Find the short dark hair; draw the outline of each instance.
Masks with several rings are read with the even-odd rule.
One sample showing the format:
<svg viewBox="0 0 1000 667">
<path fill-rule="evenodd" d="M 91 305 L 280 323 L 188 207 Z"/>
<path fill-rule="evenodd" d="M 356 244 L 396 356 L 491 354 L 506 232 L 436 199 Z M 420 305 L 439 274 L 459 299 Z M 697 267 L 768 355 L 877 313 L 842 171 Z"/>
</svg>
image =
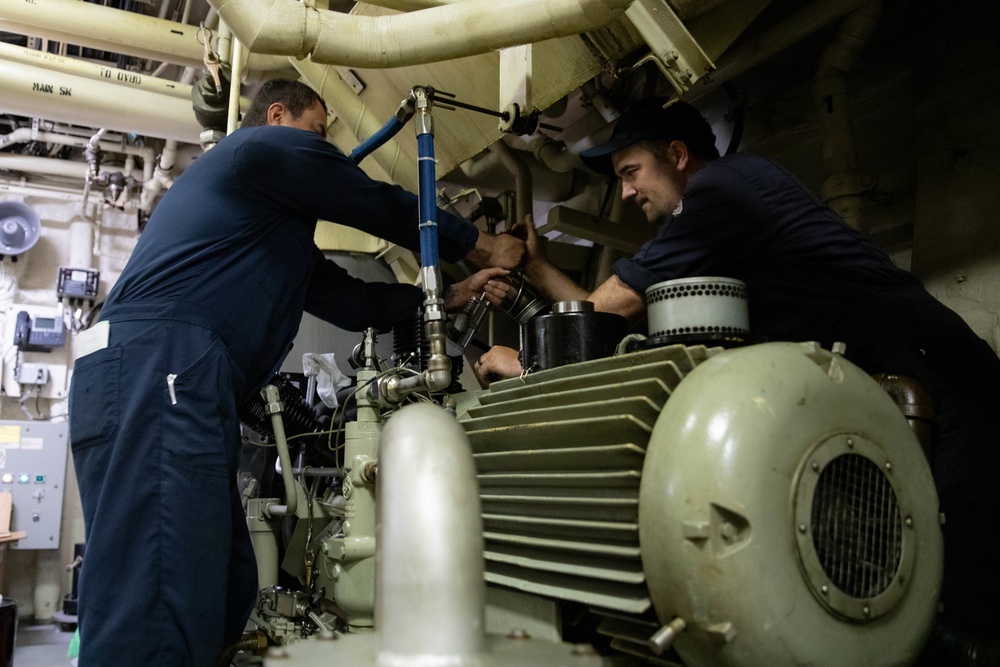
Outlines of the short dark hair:
<svg viewBox="0 0 1000 667">
<path fill-rule="evenodd" d="M 242 120 L 241 127 L 267 126 L 267 111 L 272 104 L 279 102 L 285 106 L 294 118 L 298 118 L 310 107 L 318 101 L 326 112 L 327 108 L 325 101 L 314 90 L 304 83 L 295 80 L 276 78 L 265 82 L 255 96 Z"/>
<path fill-rule="evenodd" d="M 613 172 L 611 156 L 616 152 L 641 141 L 664 141 L 668 143 L 675 140 L 683 141 L 691 153 L 701 159 L 713 159 L 720 156 L 715 144 L 715 137 L 710 125 L 697 109 L 682 101 L 676 101 L 663 107 L 669 101 L 665 98 L 650 98 L 636 102 L 618 119 L 610 139 L 603 144 L 582 152 L 580 156 L 588 167 L 597 172 L 609 174 Z"/>
</svg>

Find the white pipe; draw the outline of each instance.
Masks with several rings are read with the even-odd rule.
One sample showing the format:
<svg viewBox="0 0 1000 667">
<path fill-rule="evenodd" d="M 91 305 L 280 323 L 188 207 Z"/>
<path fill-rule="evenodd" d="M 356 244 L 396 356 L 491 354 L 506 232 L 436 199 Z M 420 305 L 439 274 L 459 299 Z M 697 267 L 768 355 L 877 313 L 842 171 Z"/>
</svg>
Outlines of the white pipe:
<svg viewBox="0 0 1000 667">
<path fill-rule="evenodd" d="M 178 143 L 174 140 L 167 140 L 163 153 L 169 156 L 168 167 L 162 170 L 157 162 L 154 148 L 147 146 L 140 147 L 120 144 L 108 141 L 101 141 L 96 144 L 103 152 L 127 154 L 126 167 L 122 172 L 127 178 L 135 166 L 133 156 L 141 156 L 143 160 L 143 188 L 140 198 L 140 207 L 148 212 L 155 197 L 162 188 L 169 188 L 174 180 L 168 173 L 173 165 Z M 33 133 L 30 128 L 20 128 L 0 137 L 0 149 L 16 143 L 26 143 L 33 140 L 41 142 L 84 147 L 91 142 L 81 137 L 71 136 L 48 132 Z M 74 167 L 59 168 L 52 165 L 51 169 L 61 169 L 75 176 Z M 89 194 L 89 186 L 84 191 Z M 38 171 L 30 169 L 23 169 L 27 171 Z"/>
<path fill-rule="evenodd" d="M 92 222 L 83 217 L 75 216 L 70 224 L 70 236 L 68 266 L 76 268 L 93 268 L 93 245 L 94 227 Z"/>
<path fill-rule="evenodd" d="M 29 156 L 0 154 L 0 170 L 14 171 L 74 178 L 79 178 L 82 182 L 87 176 L 89 172 L 89 165 L 85 162 L 64 160 L 58 159 Z M 102 165 L 102 172 L 121 173 L 122 167 L 107 167 Z"/>
<path fill-rule="evenodd" d="M 484 649 L 483 611 L 485 599 L 482 526 L 476 471 L 467 436 L 452 416 L 436 405 L 410 404 L 388 419 L 380 440 L 378 478 L 375 626 L 379 635 L 376 665 L 472 665 Z"/>
<path fill-rule="evenodd" d="M 89 144 L 85 137 L 72 136 L 53 132 L 41 132 L 33 133 L 31 128 L 23 127 L 16 129 L 5 135 L 0 135 L 0 149 L 19 143 L 27 143 L 34 140 L 44 143 L 58 144 L 79 147 L 85 147 Z M 112 141 L 100 141 L 98 145 L 102 152 L 141 156 L 144 162 L 152 162 L 155 158 L 155 151 L 152 147 L 144 146 L 143 147 L 117 143 Z"/>
<path fill-rule="evenodd" d="M 331 112 L 350 129 L 359 143 L 371 136 L 384 125 L 388 118 L 377 118 L 341 78 L 335 68 L 321 65 L 305 60 L 289 59 L 292 65 L 312 88 L 326 101 Z M 369 157 L 375 159 L 388 175 L 391 181 L 412 192 L 418 192 L 418 172 L 416 160 L 399 145 L 394 139 L 390 139 Z M 348 152 L 354 147 L 347 147 Z"/>
<path fill-rule="evenodd" d="M 169 95 L 187 100 L 191 100 L 191 86 L 134 72 L 119 69 L 108 64 L 102 65 L 78 59 L 58 56 L 53 54 L 0 42 L 0 58 L 9 62 L 38 66 L 53 71 L 77 75 L 100 81 L 119 84 L 124 87 L 139 88 L 153 92 Z"/>
<path fill-rule="evenodd" d="M 231 134 L 238 128 L 239 118 L 239 98 L 243 66 L 244 62 L 245 50 L 238 39 L 232 39 L 232 56 L 231 75 L 229 97 L 229 106 L 227 120 L 227 130 L 226 135 Z"/>
<path fill-rule="evenodd" d="M 401 14 L 375 17 L 349 15 L 312 8 L 297 0 L 209 0 L 232 31 L 250 51 L 310 58 L 315 62 L 359 67 L 382 68 L 442 61 L 563 36 L 575 35 L 605 26 L 621 14 L 632 0 L 473 0 Z"/>
<path fill-rule="evenodd" d="M 497 155 L 500 162 L 508 171 L 514 179 L 515 187 L 515 223 L 523 223 L 527 215 L 532 212 L 533 204 L 533 182 L 530 170 L 525 162 L 514 154 L 514 152 L 500 139 L 489 147 L 490 152 Z"/>
<path fill-rule="evenodd" d="M 0 99 L 0 111 L 30 117 L 42 117 L 52 120 L 94 127 L 103 127 L 155 137 L 170 138 L 196 144 L 202 129 L 194 117 L 191 103 L 174 97 L 141 90 L 134 90 L 123 96 L 118 85 L 99 82 L 73 75 L 56 73 L 37 67 L 0 62 L 0 88 L 4 91 Z"/>
<path fill-rule="evenodd" d="M 197 41 L 198 26 L 193 26 L 77 0 L 33 0 L 29 2 L 6 0 L 3 5 L 0 29 L 19 34 L 35 36 L 102 50 L 188 66 L 203 66 L 204 47 Z M 287 68 L 286 59 L 266 56 L 251 57 L 247 66 L 256 70 L 270 70 Z"/>
<path fill-rule="evenodd" d="M 527 143 L 536 159 L 551 170 L 560 173 L 570 172 L 577 168 L 582 166 L 582 161 L 578 155 L 566 149 L 565 144 L 555 140 L 541 133 L 521 137 Z"/>
<path fill-rule="evenodd" d="M 25 180 L 21 178 L 21 184 L 15 185 L 0 179 L 0 195 L 10 195 L 22 197 L 34 197 L 45 199 L 75 202 L 80 202 L 82 192 L 80 188 L 72 188 L 61 186 L 26 184 Z"/>
<path fill-rule="evenodd" d="M 367 0 L 365 4 L 406 12 L 424 9 L 431 7 L 468 1 L 466 0 Z"/>
<path fill-rule="evenodd" d="M 478 179 L 482 177 L 490 170 L 496 167 L 500 161 L 500 156 L 499 152 L 487 151 L 479 157 L 472 157 L 462 162 L 458 166 L 462 173 L 466 176 L 473 179 Z"/>
</svg>

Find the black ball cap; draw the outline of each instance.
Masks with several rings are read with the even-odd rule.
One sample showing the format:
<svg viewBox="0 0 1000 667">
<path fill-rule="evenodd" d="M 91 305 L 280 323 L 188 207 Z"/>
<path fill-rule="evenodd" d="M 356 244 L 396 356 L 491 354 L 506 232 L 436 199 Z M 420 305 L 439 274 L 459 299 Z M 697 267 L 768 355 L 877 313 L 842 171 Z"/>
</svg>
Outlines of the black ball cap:
<svg viewBox="0 0 1000 667">
<path fill-rule="evenodd" d="M 708 123 L 696 108 L 680 100 L 665 106 L 670 99 L 664 97 L 643 99 L 632 104 L 618 120 L 608 142 L 580 152 L 580 156 L 586 166 L 600 174 L 613 174 L 612 154 L 642 140 L 684 141 L 688 148 L 697 155 L 708 158 L 717 156 L 715 137 Z"/>
</svg>

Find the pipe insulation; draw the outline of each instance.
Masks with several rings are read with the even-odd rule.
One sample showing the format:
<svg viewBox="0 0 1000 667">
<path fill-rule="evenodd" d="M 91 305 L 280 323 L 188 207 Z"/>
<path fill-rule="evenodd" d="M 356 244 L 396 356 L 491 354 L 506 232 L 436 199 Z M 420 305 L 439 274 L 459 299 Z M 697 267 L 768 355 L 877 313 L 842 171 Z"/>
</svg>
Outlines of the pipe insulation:
<svg viewBox="0 0 1000 667">
<path fill-rule="evenodd" d="M 378 481 L 375 624 L 379 634 L 378 665 L 467 665 L 485 649 L 483 611 L 485 599 L 482 526 L 476 471 L 469 442 L 463 430 L 449 413 L 435 405 L 418 403 L 405 406 L 388 419 L 380 440 Z"/>
<path fill-rule="evenodd" d="M 350 15 L 312 8 L 297 0 L 209 0 L 232 31 L 252 52 L 311 58 L 313 62 L 367 68 L 386 68 L 442 61 L 484 53 L 503 48 L 583 33 L 605 26 L 621 14 L 632 0 L 509 0 L 501 3 L 494 0 L 472 0 L 414 11 L 410 13 L 373 17 Z"/>
<path fill-rule="evenodd" d="M 29 65 L 15 64 L 0 60 L 0 88 L 5 92 L 0 99 L 0 112 L 94 127 L 104 127 L 119 131 L 198 144 L 201 128 L 195 118 L 190 101 L 143 90 L 134 90 L 128 95 L 122 95 L 119 85 L 97 81 L 74 75 L 55 72 Z"/>
<path fill-rule="evenodd" d="M 0 25 L 0 29 L 18 34 L 29 35 L 116 53 L 187 66 L 203 67 L 204 48 L 197 40 L 198 27 L 77 0 L 33 0 L 29 2 L 4 1 Z M 286 59 L 269 56 L 250 57 L 248 68 L 256 70 L 271 70 L 288 68 Z"/>
<path fill-rule="evenodd" d="M 191 100 L 191 86 L 172 81 L 138 73 L 119 69 L 110 64 L 99 64 L 92 62 L 58 55 L 24 47 L 16 46 L 0 42 L 0 59 L 15 63 L 33 65 L 57 72 L 77 75 L 96 80 L 120 84 L 124 87 L 138 88 L 187 100 Z"/>
</svg>

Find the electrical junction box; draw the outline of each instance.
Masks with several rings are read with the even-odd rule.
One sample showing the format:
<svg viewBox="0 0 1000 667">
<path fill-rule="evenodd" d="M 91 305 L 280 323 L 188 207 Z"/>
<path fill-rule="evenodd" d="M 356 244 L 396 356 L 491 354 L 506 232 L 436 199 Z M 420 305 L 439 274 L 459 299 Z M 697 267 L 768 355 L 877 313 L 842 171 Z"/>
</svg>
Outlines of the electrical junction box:
<svg viewBox="0 0 1000 667">
<path fill-rule="evenodd" d="M 13 499 L 11 531 L 25 531 L 26 538 L 10 545 L 10 549 L 55 549 L 59 548 L 66 468 L 68 436 L 68 424 L 1 420 L 0 425 L 0 492 L 11 492 Z"/>
<path fill-rule="evenodd" d="M 58 278 L 56 292 L 59 299 L 80 300 L 86 300 L 92 302 L 96 299 L 99 288 L 99 271 L 92 269 L 64 267 L 59 267 Z"/>
<path fill-rule="evenodd" d="M 63 320 L 63 307 L 13 303 L 7 306 L 0 345 L 4 353 L 0 375 L 0 384 L 7 395 L 16 399 L 28 393 L 32 399 L 36 397 L 58 400 L 66 398 L 69 378 L 70 356 L 70 345 L 65 344 L 68 338 Z M 43 349 L 51 345 L 50 351 L 41 351 L 32 345 L 17 346 L 15 342 L 19 338 L 28 342 L 43 343 Z M 31 326 L 26 334 L 24 325 L 26 318 Z M 64 406 L 53 408 L 60 412 L 65 412 Z M 34 410 L 33 400 L 25 405 Z M 47 369 L 47 382 L 44 376 Z"/>
<path fill-rule="evenodd" d="M 50 374 L 47 365 L 43 364 L 27 363 L 23 363 L 15 366 L 15 379 L 17 383 L 23 386 L 33 385 L 36 386 L 43 386 L 49 382 Z"/>
</svg>

